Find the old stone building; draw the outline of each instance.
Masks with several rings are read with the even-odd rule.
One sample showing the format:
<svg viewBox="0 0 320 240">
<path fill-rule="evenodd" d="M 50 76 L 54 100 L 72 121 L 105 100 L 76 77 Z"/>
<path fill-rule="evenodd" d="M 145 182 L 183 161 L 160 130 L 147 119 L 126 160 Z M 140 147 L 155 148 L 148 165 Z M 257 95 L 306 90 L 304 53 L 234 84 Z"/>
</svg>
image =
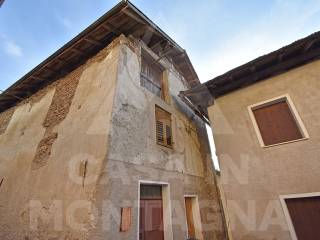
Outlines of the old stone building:
<svg viewBox="0 0 320 240">
<path fill-rule="evenodd" d="M 211 161 L 204 121 L 193 112 L 178 96 L 179 92 L 200 84 L 197 75 L 185 51 L 128 1 L 122 1 L 107 13 L 0 95 L 0 239 L 51 239 L 71 240 L 90 239 L 117 239 L 166 240 L 194 238 L 201 239 L 225 239 L 222 214 Z"/>
<path fill-rule="evenodd" d="M 230 238 L 247 240 L 251 239 L 308 240 L 320 239 L 319 223 L 320 219 L 320 164 L 319 160 L 320 152 L 320 130 L 319 126 L 320 114 L 320 83 L 319 79 L 320 71 L 320 33 L 318 32 L 307 37 L 232 70 L 204 84 L 182 93 L 184 99 L 205 116 L 209 117 L 213 125 L 213 130 L 221 170 L 221 174 L 218 182 L 226 215 Z"/>
</svg>

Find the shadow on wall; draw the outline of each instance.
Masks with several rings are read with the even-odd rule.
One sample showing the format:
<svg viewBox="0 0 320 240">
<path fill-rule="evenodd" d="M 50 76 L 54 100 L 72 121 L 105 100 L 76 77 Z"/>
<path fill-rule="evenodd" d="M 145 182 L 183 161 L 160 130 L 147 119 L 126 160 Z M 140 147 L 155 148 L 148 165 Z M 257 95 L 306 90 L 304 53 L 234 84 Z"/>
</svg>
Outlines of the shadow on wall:
<svg viewBox="0 0 320 240">
<path fill-rule="evenodd" d="M 195 123 L 198 128 L 198 129 L 202 129 L 202 126 L 203 122 L 179 97 L 172 96 L 173 101 L 174 103 L 177 107 L 187 118 Z M 205 123 L 206 127 L 206 131 L 210 147 L 212 162 L 213 160 L 214 167 L 217 172 L 220 172 L 220 167 L 217 156 L 216 155 L 216 149 L 213 136 L 211 127 Z M 203 136 L 206 134 L 200 133 L 201 136 Z"/>
</svg>

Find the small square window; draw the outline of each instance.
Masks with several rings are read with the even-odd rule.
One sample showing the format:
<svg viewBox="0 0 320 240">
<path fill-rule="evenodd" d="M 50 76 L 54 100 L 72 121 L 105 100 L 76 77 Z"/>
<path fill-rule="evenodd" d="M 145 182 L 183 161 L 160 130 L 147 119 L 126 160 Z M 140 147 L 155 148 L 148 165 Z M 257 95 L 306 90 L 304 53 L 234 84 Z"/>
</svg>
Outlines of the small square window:
<svg viewBox="0 0 320 240">
<path fill-rule="evenodd" d="M 155 110 L 156 122 L 156 136 L 157 144 L 167 147 L 172 148 L 173 144 L 172 133 L 172 129 L 171 114 L 161 108 L 157 106 L 156 106 Z"/>
<path fill-rule="evenodd" d="M 276 99 L 249 107 L 256 127 L 256 131 L 259 139 L 263 146 L 267 146 L 279 144 L 298 140 L 303 139 L 307 137 L 303 130 L 304 128 L 301 120 L 293 107 L 293 104 L 288 101 L 288 97 L 284 96 Z"/>
</svg>

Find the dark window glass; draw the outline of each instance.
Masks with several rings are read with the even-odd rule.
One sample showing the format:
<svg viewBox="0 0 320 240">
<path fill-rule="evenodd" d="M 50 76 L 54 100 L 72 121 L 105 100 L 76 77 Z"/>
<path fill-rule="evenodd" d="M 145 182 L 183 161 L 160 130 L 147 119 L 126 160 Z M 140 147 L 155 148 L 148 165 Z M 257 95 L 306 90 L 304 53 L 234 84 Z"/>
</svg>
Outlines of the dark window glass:
<svg viewBox="0 0 320 240">
<path fill-rule="evenodd" d="M 140 188 L 140 198 L 143 199 L 162 199 L 162 187 L 157 185 L 141 185 Z"/>
</svg>

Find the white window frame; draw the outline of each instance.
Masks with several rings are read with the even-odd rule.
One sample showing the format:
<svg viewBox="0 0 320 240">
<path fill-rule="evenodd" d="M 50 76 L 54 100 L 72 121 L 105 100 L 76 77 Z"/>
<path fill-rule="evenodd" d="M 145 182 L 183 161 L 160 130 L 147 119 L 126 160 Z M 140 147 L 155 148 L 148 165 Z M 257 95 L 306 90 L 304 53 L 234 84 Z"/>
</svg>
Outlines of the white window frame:
<svg viewBox="0 0 320 240">
<path fill-rule="evenodd" d="M 186 238 L 188 238 L 188 232 L 187 215 L 187 211 L 185 203 L 185 198 L 194 198 L 194 202 L 192 204 L 192 212 L 194 223 L 196 238 L 196 239 L 203 240 L 202 227 L 201 216 L 200 212 L 200 208 L 198 199 L 198 195 L 184 195 L 184 202 L 185 218 L 186 230 L 187 228 Z"/>
<path fill-rule="evenodd" d="M 268 99 L 264 101 L 248 106 L 249 115 L 251 120 L 259 142 L 261 147 L 265 148 L 275 146 L 281 145 L 289 143 L 296 142 L 309 139 L 309 135 L 305 126 L 289 94 L 285 94 L 271 99 Z M 277 144 L 265 145 L 261 134 L 256 120 L 253 111 L 262 107 L 274 104 L 279 102 L 285 100 L 293 116 L 300 131 L 302 135 L 302 138 L 294 140 L 278 143 Z"/>
<path fill-rule="evenodd" d="M 291 237 L 292 240 L 298 240 L 292 221 L 287 205 L 285 201 L 287 199 L 305 198 L 312 197 L 316 197 L 320 196 L 320 192 L 315 192 L 311 193 L 295 194 L 285 195 L 281 195 L 279 196 L 282 207 L 285 217 L 289 230 Z"/>
<path fill-rule="evenodd" d="M 138 205 L 137 232 L 137 240 L 139 240 L 140 222 L 140 186 L 143 185 L 152 185 L 161 186 L 162 188 L 162 193 L 163 213 L 163 218 L 164 236 L 164 240 L 173 240 L 172 218 L 171 204 L 170 189 L 170 183 L 166 182 L 153 181 L 145 180 L 139 180 L 138 184 Z"/>
</svg>

